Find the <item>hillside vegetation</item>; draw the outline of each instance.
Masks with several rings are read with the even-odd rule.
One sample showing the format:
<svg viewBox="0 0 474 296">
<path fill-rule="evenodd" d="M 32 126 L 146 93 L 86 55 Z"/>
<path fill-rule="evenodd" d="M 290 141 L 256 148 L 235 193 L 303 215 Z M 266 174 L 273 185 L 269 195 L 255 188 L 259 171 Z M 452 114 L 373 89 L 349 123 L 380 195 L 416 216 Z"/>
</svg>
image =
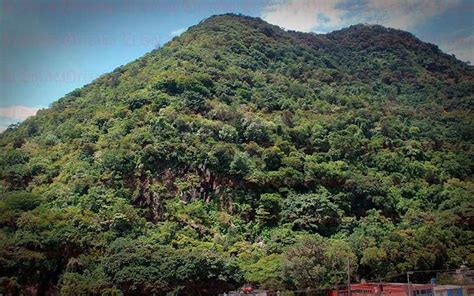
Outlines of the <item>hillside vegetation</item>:
<svg viewBox="0 0 474 296">
<path fill-rule="evenodd" d="M 0 292 L 17 292 L 35 288 L 40 294 L 57 291 L 62 295 L 129 295 L 177 292 L 188 295 L 211 294 L 230 290 L 249 282 L 268 289 L 325 288 L 344 283 L 347 260 L 351 260 L 353 279 L 402 280 L 404 271 L 455 268 L 464 263 L 474 267 L 473 102 L 474 68 L 405 32 L 372 25 L 358 25 L 323 35 L 285 31 L 256 18 L 225 14 L 206 19 L 166 45 L 129 64 L 122 66 L 58 100 L 51 107 L 0 134 L 0 181 Z M 414 275 L 414 280 L 426 280 L 427 274 Z"/>
</svg>

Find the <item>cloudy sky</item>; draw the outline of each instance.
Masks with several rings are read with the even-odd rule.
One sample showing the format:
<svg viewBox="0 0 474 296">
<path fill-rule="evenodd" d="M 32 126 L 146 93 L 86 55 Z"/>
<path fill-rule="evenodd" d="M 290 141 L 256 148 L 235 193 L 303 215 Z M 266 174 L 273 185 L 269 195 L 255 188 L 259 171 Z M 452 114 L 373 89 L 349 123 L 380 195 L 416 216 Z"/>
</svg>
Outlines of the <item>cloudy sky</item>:
<svg viewBox="0 0 474 296">
<path fill-rule="evenodd" d="M 0 0 L 0 130 L 4 130 L 8 125 L 22 120 L 76 88 L 88 83 L 98 76 L 139 57 L 185 31 L 190 26 L 211 15 L 232 12 L 260 17 L 269 22 L 287 29 L 309 32 L 326 33 L 355 23 L 373 23 L 410 31 L 422 40 L 436 44 L 447 53 L 455 54 L 460 60 L 474 62 L 474 0 L 252 0 L 205 0 L 201 1 L 179 0 L 29 0 Z"/>
</svg>

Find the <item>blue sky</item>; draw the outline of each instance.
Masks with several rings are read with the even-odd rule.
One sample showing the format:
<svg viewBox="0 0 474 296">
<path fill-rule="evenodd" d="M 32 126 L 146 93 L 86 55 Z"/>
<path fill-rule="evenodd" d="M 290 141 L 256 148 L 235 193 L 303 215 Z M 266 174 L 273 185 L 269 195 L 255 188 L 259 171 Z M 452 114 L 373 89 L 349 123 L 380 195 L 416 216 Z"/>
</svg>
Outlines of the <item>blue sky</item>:
<svg viewBox="0 0 474 296">
<path fill-rule="evenodd" d="M 231 12 L 260 17 L 273 24 L 289 29 L 310 32 L 324 33 L 356 23 L 376 23 L 412 32 L 422 40 L 436 44 L 446 52 L 455 54 L 461 60 L 474 62 L 474 0 L 254 0 L 232 1 L 206 0 L 200 1 L 184 0 L 180 1 L 122 0 L 0 0 L 0 74 L 0 131 L 5 129 L 8 125 L 22 120 L 76 88 L 88 83 L 97 77 L 137 58 L 149 51 L 165 43 L 191 26 L 212 15 Z"/>
</svg>

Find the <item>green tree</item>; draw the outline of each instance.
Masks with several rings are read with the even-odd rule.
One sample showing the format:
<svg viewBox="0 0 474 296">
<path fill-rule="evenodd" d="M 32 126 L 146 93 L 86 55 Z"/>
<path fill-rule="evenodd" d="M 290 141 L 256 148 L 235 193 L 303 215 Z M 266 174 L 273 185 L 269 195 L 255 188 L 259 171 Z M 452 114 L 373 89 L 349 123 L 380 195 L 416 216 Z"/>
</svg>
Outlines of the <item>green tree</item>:
<svg viewBox="0 0 474 296">
<path fill-rule="evenodd" d="M 288 197 L 284 200 L 281 214 L 283 223 L 291 223 L 291 224 L 295 230 L 308 230 L 320 233 L 321 234 L 333 234 L 341 220 L 343 213 L 335 202 L 335 197 L 327 190 L 323 187 L 320 187 L 315 193 L 303 194 L 290 193 Z"/>
<path fill-rule="evenodd" d="M 264 225 L 274 225 L 278 223 L 279 218 L 279 214 L 281 210 L 282 199 L 279 194 L 271 193 L 262 194 L 258 203 L 259 205 L 256 211 L 256 216 L 260 223 Z"/>
</svg>

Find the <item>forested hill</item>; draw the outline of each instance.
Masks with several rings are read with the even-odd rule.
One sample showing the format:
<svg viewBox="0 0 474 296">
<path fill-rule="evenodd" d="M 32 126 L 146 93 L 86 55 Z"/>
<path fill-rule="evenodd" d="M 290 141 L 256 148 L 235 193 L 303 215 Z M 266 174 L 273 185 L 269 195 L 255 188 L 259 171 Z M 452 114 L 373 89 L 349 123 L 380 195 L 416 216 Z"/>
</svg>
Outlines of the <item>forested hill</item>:
<svg viewBox="0 0 474 296">
<path fill-rule="evenodd" d="M 354 279 L 404 280 L 395 276 L 410 270 L 457 268 L 462 262 L 474 267 L 473 118 L 474 68 L 405 32 L 372 25 L 357 25 L 324 35 L 286 31 L 256 18 L 234 15 L 220 15 L 206 19 L 169 43 L 63 97 L 46 109 L 1 134 L 0 183 L 0 293 L 30 289 L 41 293 L 57 291 L 64 295 L 131 295 L 176 292 L 186 295 L 212 294 L 235 288 L 247 282 L 269 289 L 327 288 L 344 282 L 347 259 L 351 258 Z M 414 274 L 414 281 L 425 281 L 431 274 Z"/>
</svg>

